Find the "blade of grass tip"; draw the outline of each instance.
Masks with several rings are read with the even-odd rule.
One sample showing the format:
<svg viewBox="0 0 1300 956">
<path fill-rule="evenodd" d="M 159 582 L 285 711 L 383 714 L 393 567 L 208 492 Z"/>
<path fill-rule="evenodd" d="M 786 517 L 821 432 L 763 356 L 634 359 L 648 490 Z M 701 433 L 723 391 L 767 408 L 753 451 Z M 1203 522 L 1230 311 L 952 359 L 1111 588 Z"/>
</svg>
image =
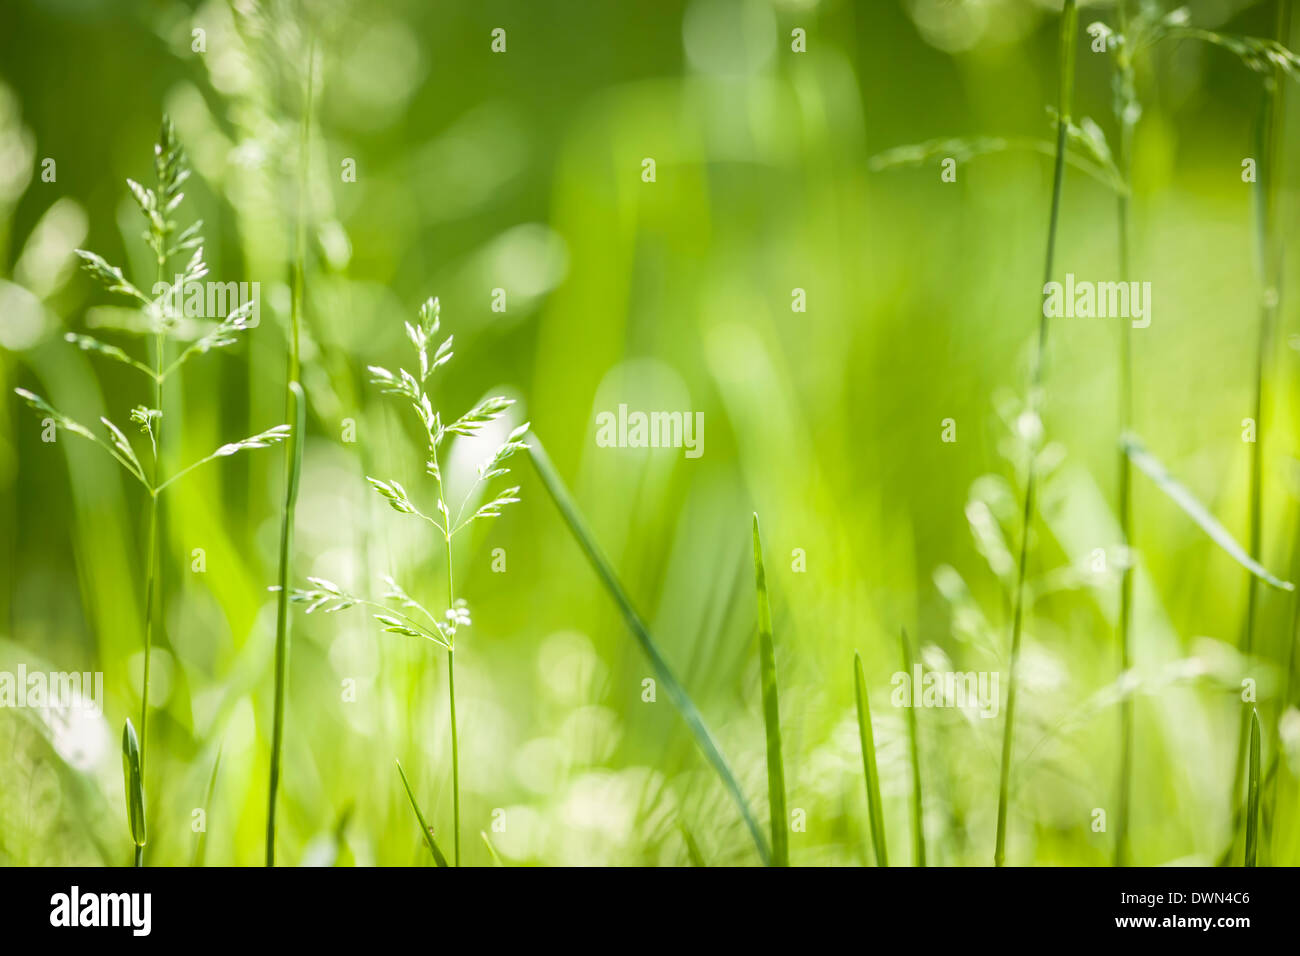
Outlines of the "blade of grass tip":
<svg viewBox="0 0 1300 956">
<path fill-rule="evenodd" d="M 855 651 L 855 687 L 859 733 L 862 754 L 872 842 L 877 866 L 888 867 L 885 832 L 874 741 L 865 676 L 860 655 Z"/>
<path fill-rule="evenodd" d="M 1258 820 L 1260 788 L 1261 732 L 1258 711 L 1252 708 L 1249 748 L 1249 765 L 1248 788 L 1246 806 L 1246 823 L 1244 867 L 1256 867 Z"/>
<path fill-rule="evenodd" d="M 281 772 L 284 729 L 284 715 L 289 655 L 291 576 L 294 518 L 300 480 L 306 399 L 299 382 L 289 381 L 288 388 L 292 430 L 286 445 L 286 487 L 281 526 L 278 581 L 273 732 L 268 798 L 266 841 L 266 866 L 274 866 L 277 794 Z"/>
<path fill-rule="evenodd" d="M 631 633 L 649 660 L 660 684 L 664 686 L 672 703 L 688 726 L 705 757 L 714 768 L 739 809 L 764 864 L 771 865 L 772 857 L 765 838 L 732 771 L 722 755 L 696 706 L 673 673 L 609 563 L 601 551 L 535 433 L 529 432 L 529 456 L 544 486 L 588 560 L 619 608 Z"/>
<path fill-rule="evenodd" d="M 994 863 L 997 867 L 1004 864 L 1011 761 L 1012 757 L 1018 684 L 1017 675 L 1023 621 L 1024 595 L 1030 528 L 1035 509 L 1036 481 L 1036 456 L 1031 448 L 1027 472 L 1017 573 L 1013 602 L 1012 634 L 1008 669 L 1009 673 L 1001 752 Z M 1057 232 L 1063 187 L 1068 131 L 1071 120 L 1078 15 L 1075 0 L 1066 0 L 1062 15 L 1059 43 L 1060 66 L 1056 148 L 1052 192 L 1045 257 L 1044 285 L 1052 280 Z M 1046 310 L 1039 308 L 1038 333 L 1031 368 L 1028 404 L 1030 413 L 1037 415 L 1042 385 L 1048 328 Z"/>
<path fill-rule="evenodd" d="M 204 827 L 199 833 L 191 866 L 200 867 L 204 864 L 206 848 L 207 817 L 211 816 L 212 801 L 222 756 L 223 742 L 220 742 L 218 748 L 216 756 L 207 786 L 204 803 L 205 823 Z"/>
<path fill-rule="evenodd" d="M 439 867 L 449 867 L 448 862 L 435 841 L 433 834 L 418 804 L 399 760 L 395 761 L 409 801 L 417 819 L 424 837 L 435 863 Z"/>
<path fill-rule="evenodd" d="M 918 728 L 915 705 L 917 696 L 917 689 L 913 688 L 912 699 L 906 707 L 910 754 L 912 767 L 912 805 L 911 809 L 914 865 L 922 867 L 926 866 L 926 853 L 924 831 L 922 790 L 919 749 Z M 904 628 L 900 633 L 904 665 L 904 672 L 911 678 L 913 667 L 913 660 L 910 645 Z"/>
<path fill-rule="evenodd" d="M 773 862 L 775 866 L 789 866 L 785 783 L 780 726 L 779 705 L 770 603 L 763 560 L 758 515 L 753 514 L 752 531 L 758 613 L 761 683 L 766 739 L 768 780 Z"/>
<path fill-rule="evenodd" d="M 499 867 L 504 867 L 505 863 L 500 856 L 485 831 L 480 831 L 480 835 L 488 851 L 494 866 Z"/>
<path fill-rule="evenodd" d="M 1221 549 L 1255 576 L 1275 588 L 1285 591 L 1294 591 L 1294 584 L 1283 580 L 1274 575 L 1248 554 L 1232 536 L 1186 488 L 1176 481 L 1161 462 L 1148 452 L 1137 437 L 1131 434 L 1121 439 L 1125 452 L 1137 467 L 1150 477 L 1164 493 L 1188 515 Z"/>
<path fill-rule="evenodd" d="M 143 866 L 143 852 L 147 837 L 139 742 L 132 721 L 128 718 L 125 723 L 122 740 L 122 747 L 124 782 L 129 824 L 134 847 L 134 865 L 138 867 Z"/>
</svg>

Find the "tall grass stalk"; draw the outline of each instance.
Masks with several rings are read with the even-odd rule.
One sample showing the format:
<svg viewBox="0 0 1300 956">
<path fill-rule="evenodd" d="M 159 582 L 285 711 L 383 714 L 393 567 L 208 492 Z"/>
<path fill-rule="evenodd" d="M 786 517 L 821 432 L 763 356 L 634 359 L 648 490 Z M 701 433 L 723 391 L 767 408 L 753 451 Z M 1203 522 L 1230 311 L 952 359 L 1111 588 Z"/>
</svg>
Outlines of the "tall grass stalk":
<svg viewBox="0 0 1300 956">
<path fill-rule="evenodd" d="M 454 421 L 446 423 L 425 388 L 432 374 L 452 359 L 453 335 L 434 346 L 440 327 L 440 303 L 432 297 L 420 307 L 417 324 L 405 323 L 405 334 L 417 353 L 418 373 L 401 368 L 395 373 L 381 366 L 368 366 L 372 382 L 385 393 L 407 398 L 427 438 L 426 474 L 434 479 L 437 494 L 435 515 L 422 511 L 399 482 L 367 476 L 367 481 L 395 512 L 421 519 L 434 528 L 445 545 L 447 608 L 439 618 L 411 596 L 393 577 L 386 577 L 386 598 L 397 606 L 381 604 L 342 590 L 339 586 L 322 578 L 310 577 L 311 589 L 293 589 L 291 600 L 307 604 L 307 614 L 322 608 L 329 612 L 357 605 L 374 609 L 374 617 L 385 632 L 424 639 L 446 650 L 447 656 L 453 791 L 453 861 L 460 866 L 460 825 L 459 752 L 455 705 L 454 654 L 456 633 L 472 624 L 467 602 L 455 597 L 452 541 L 476 520 L 498 517 L 506 506 L 518 502 L 519 486 L 507 487 L 466 515 L 477 491 L 511 470 L 504 463 L 515 453 L 528 447 L 522 440 L 529 427 L 526 422 L 513 429 L 488 459 L 479 465 L 476 477 L 453 511 L 438 454 L 448 436 L 469 437 L 503 416 L 515 401 L 499 396 L 485 398 Z M 406 611 L 418 611 L 418 619 Z"/>
<path fill-rule="evenodd" d="M 76 249 L 85 271 L 110 293 L 127 298 L 143 317 L 126 321 L 117 330 L 153 338 L 152 364 L 139 360 L 117 346 L 84 334 L 67 333 L 64 339 L 82 349 L 122 364 L 146 376 L 152 387 L 153 408 L 139 405 L 130 410 L 130 419 L 148 439 L 153 463 L 147 470 L 124 431 L 105 416 L 100 419 L 108 435 L 107 441 L 50 405 L 45 399 L 22 388 L 15 393 L 54 427 L 91 441 L 110 455 L 148 494 L 148 537 L 145 578 L 144 654 L 139 736 L 129 727 L 138 755 L 138 782 L 143 820 L 152 652 L 156 619 L 161 616 L 160 499 L 164 490 L 208 462 L 249 449 L 268 447 L 287 438 L 289 427 L 283 424 L 224 446 L 164 478 L 160 460 L 164 383 L 193 357 L 236 343 L 239 332 L 245 331 L 256 303 L 251 300 L 237 304 L 168 363 L 165 348 L 180 322 L 185 289 L 207 277 L 200 220 L 181 230 L 173 217 L 185 197 L 182 187 L 191 173 L 171 120 L 164 115 L 154 153 L 155 186 L 150 188 L 128 179 L 127 184 L 148 225 L 144 237 L 154 255 L 157 279 L 156 294 L 147 294 L 128 280 L 122 270 L 91 251 Z M 165 281 L 171 259 L 187 251 L 192 254 L 173 284 Z M 137 842 L 137 862 L 142 863 L 144 843 Z M 133 839 L 139 837 L 132 819 Z"/>
<path fill-rule="evenodd" d="M 299 139 L 298 191 L 295 224 L 295 242 L 292 277 L 287 384 L 287 418 L 294 428 L 284 457 L 285 495 L 281 519 L 276 626 L 273 735 L 269 777 L 266 840 L 266 866 L 274 866 L 277 798 L 281 769 L 290 644 L 291 569 L 295 512 L 302 462 L 306 399 L 300 380 L 300 337 L 305 291 L 306 202 L 309 166 L 309 141 L 313 99 L 315 50 L 313 43 L 309 47 Z"/>
<path fill-rule="evenodd" d="M 854 660 L 854 673 L 856 704 L 860 743 L 862 754 L 870 827 L 874 852 L 877 866 L 888 867 L 886 841 L 873 732 L 866 681 L 860 655 L 855 651 Z"/>
<path fill-rule="evenodd" d="M 702 753 L 718 774 L 742 816 L 761 859 L 766 866 L 774 862 L 770 848 L 734 774 L 718 748 L 698 709 L 671 669 L 581 515 L 576 505 L 537 436 L 532 433 L 529 448 L 530 457 L 543 484 L 591 566 L 617 605 L 631 633 L 650 662 L 658 681 L 667 691 L 670 700 L 691 731 Z"/>
<path fill-rule="evenodd" d="M 1031 446 L 1027 474 L 1017 572 L 1013 603 L 1008 689 L 1002 744 L 994 860 L 997 866 L 1004 866 L 1011 762 L 1013 757 L 1014 724 L 1018 684 L 1017 674 L 1023 625 L 1026 571 L 1031 523 L 1035 510 L 1037 449 Z M 1052 194 L 1045 258 L 1044 284 L 1051 281 L 1063 184 L 1068 130 L 1071 116 L 1077 25 L 1077 9 L 1075 0 L 1066 0 L 1060 26 L 1060 49 L 1059 100 Z M 1040 403 L 1047 334 L 1047 316 L 1040 306 L 1037 339 L 1032 359 L 1028 407 L 1031 415 L 1038 416 Z"/>
<path fill-rule="evenodd" d="M 777 866 L 789 866 L 788 828 L 777 680 L 770 604 L 764 566 L 758 516 L 755 512 L 753 516 L 752 533 L 757 599 L 761 683 L 765 728 L 773 863 Z"/>
</svg>

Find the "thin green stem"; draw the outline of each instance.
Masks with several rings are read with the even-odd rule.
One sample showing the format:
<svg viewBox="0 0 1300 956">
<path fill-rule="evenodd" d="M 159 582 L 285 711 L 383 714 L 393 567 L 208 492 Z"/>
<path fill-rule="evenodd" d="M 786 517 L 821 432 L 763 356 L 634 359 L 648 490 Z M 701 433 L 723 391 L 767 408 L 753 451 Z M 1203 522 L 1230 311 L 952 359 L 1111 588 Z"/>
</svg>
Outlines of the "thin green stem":
<svg viewBox="0 0 1300 956">
<path fill-rule="evenodd" d="M 313 93 L 314 46 L 310 43 L 300 130 L 295 253 L 292 265 L 292 291 L 290 321 L 290 343 L 287 373 L 287 418 L 292 427 L 285 454 L 285 496 L 282 514 L 279 554 L 272 753 L 270 760 L 266 838 L 266 866 L 274 867 L 277 795 L 281 772 L 290 641 L 290 585 L 295 511 L 300 479 L 306 399 L 300 381 L 300 329 L 302 321 L 305 285 L 305 200 L 309 167 L 309 140 Z"/>
<path fill-rule="evenodd" d="M 1023 625 L 1028 544 L 1037 490 L 1036 448 L 1031 446 L 1028 463 L 1017 574 L 1014 596 L 1007 699 L 1003 732 L 994 860 L 996 866 L 1004 865 L 1010 778 L 1018 684 L 1017 676 Z M 1061 67 L 1057 132 L 1052 196 L 1045 256 L 1044 284 L 1051 281 L 1064 175 L 1068 128 L 1071 117 L 1077 14 L 1075 0 L 1066 0 L 1062 18 L 1060 40 Z M 1039 409 L 1048 329 L 1046 311 L 1040 309 L 1037 339 L 1032 361 L 1028 404 L 1030 413 L 1036 416 Z"/>
<path fill-rule="evenodd" d="M 455 699 L 454 668 L 454 648 L 448 648 L 447 655 L 450 726 L 452 754 L 453 800 L 453 857 L 455 866 L 460 867 L 460 804 L 458 740 Z M 454 603 L 454 594 L 451 538 L 449 534 L 445 537 L 446 548 L 448 607 L 452 607 Z"/>
<path fill-rule="evenodd" d="M 916 712 L 920 688 L 914 685 L 906 708 L 912 781 L 912 805 L 911 809 L 913 840 L 913 866 L 926 867 L 926 848 L 924 832 L 924 823 L 918 723 Z M 900 634 L 904 671 L 910 681 L 913 675 L 913 659 L 906 631 L 902 630 Z"/>
</svg>

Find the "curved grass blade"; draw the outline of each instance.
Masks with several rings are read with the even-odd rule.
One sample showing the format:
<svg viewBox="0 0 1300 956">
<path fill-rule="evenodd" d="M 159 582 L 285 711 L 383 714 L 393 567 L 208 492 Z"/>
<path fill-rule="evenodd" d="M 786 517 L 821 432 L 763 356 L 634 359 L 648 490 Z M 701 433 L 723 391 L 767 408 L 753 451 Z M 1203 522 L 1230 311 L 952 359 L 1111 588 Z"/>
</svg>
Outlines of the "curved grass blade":
<svg viewBox="0 0 1300 956">
<path fill-rule="evenodd" d="M 912 806 L 911 811 L 913 839 L 913 861 L 915 866 L 926 867 L 926 851 L 923 818 L 923 807 L 916 706 L 918 689 L 914 687 L 912 695 L 906 710 L 912 773 Z M 905 630 L 901 630 L 900 634 L 905 672 L 910 678 L 913 673 L 913 660 L 909 641 Z"/>
<path fill-rule="evenodd" d="M 761 683 L 765 728 L 773 864 L 777 866 L 789 866 L 785 783 L 782 751 L 778 694 L 770 604 L 763 561 L 758 515 L 753 515 L 752 530 L 756 588 L 757 593 Z"/>
<path fill-rule="evenodd" d="M 144 799 L 139 742 L 132 721 L 128 718 L 125 723 L 122 740 L 123 768 L 126 799 L 130 829 L 135 850 L 135 867 L 143 866 L 143 850 L 147 840 Z"/>
<path fill-rule="evenodd" d="M 678 681 L 588 528 L 535 433 L 531 433 L 529 454 L 540 479 L 588 560 L 619 608 L 630 631 L 650 661 L 658 680 L 667 690 L 669 698 L 691 731 L 702 752 L 718 774 L 737 806 L 749 830 L 760 857 L 766 866 L 772 863 L 771 851 L 734 775 L 718 748 L 700 713 L 682 685 Z"/>
<path fill-rule="evenodd" d="M 286 487 L 280 538 L 275 654 L 275 674 L 273 735 L 269 783 L 266 840 L 266 866 L 274 866 L 277 793 L 280 778 L 284 731 L 284 716 L 289 654 L 290 603 L 291 599 L 290 579 L 293 542 L 294 518 L 302 461 L 302 440 L 305 424 L 305 394 L 298 381 L 290 381 L 288 385 L 291 427 L 286 450 Z"/>
<path fill-rule="evenodd" d="M 433 834 L 415 798 L 403 769 L 399 761 L 395 761 L 411 806 L 419 823 L 421 830 L 435 863 L 439 867 L 448 867 L 448 862 L 435 841 Z"/>
<path fill-rule="evenodd" d="M 874 742 L 867 689 L 862 662 L 859 654 L 855 651 L 855 688 L 859 734 L 862 753 L 871 833 L 876 862 L 879 867 L 888 867 L 885 833 Z"/>
<path fill-rule="evenodd" d="M 1244 867 L 1256 867 L 1257 861 L 1259 804 L 1260 798 L 1261 729 L 1257 710 L 1252 708 L 1249 749 L 1249 769 L 1247 799 Z"/>
<path fill-rule="evenodd" d="M 1121 440 L 1123 449 L 1132 462 L 1149 477 L 1225 552 L 1259 579 L 1280 590 L 1295 591 L 1294 584 L 1276 577 L 1248 554 L 1232 536 L 1187 489 L 1174 479 L 1162 463 L 1148 452 L 1136 436 L 1129 433 Z"/>
</svg>

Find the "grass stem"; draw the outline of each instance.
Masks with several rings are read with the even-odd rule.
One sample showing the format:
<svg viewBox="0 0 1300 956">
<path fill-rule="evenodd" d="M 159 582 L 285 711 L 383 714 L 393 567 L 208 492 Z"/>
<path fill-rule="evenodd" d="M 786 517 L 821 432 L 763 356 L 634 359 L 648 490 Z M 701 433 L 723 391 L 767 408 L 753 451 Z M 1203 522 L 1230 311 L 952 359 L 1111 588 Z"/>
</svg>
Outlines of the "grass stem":
<svg viewBox="0 0 1300 956">
<path fill-rule="evenodd" d="M 994 860 L 996 866 L 1004 866 L 1011 762 L 1013 755 L 1014 724 L 1018 684 L 1017 674 L 1023 625 L 1026 570 L 1031 523 L 1035 512 L 1036 480 L 1036 448 L 1031 448 L 1027 473 L 1017 573 L 1013 602 L 1012 634 L 1009 661 L 1008 691 L 1003 731 Z M 1052 194 L 1045 259 L 1044 283 L 1051 281 L 1063 184 L 1068 129 L 1071 117 L 1077 23 L 1076 0 L 1066 0 L 1062 16 L 1060 35 L 1060 80 L 1058 118 Z M 1037 340 L 1032 362 L 1029 396 L 1029 411 L 1036 415 L 1039 407 L 1047 336 L 1047 319 L 1045 310 L 1040 309 Z"/>
</svg>

